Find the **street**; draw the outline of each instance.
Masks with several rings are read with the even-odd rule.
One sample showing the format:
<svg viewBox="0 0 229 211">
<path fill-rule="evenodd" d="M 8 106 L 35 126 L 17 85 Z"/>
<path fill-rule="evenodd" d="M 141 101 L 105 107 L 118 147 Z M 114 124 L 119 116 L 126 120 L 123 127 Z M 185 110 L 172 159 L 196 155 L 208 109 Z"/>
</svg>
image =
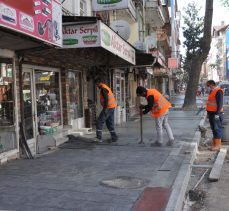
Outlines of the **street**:
<svg viewBox="0 0 229 211">
<path fill-rule="evenodd" d="M 193 137 L 196 131 L 202 115 L 195 115 L 197 111 L 185 111 L 171 110 L 169 119 L 176 141 L 174 147 L 168 147 L 164 146 L 160 148 L 151 147 L 152 139 L 155 140 L 156 134 L 154 127 L 154 120 L 149 116 L 144 117 L 143 122 L 143 135 L 145 144 L 138 144 L 140 136 L 139 125 L 139 119 L 137 118 L 117 128 L 120 138 L 117 143 L 110 143 L 94 144 L 85 142 L 86 136 L 84 139 L 76 138 L 64 144 L 54 151 L 44 156 L 38 157 L 33 160 L 16 160 L 1 166 L 0 177 L 0 209 L 5 210 L 16 210 L 20 211 L 33 210 L 51 210 L 108 211 L 112 210 L 119 211 L 128 211 L 145 204 L 147 211 L 165 209 L 166 205 L 173 190 L 173 186 L 177 176 L 180 171 L 184 161 L 189 162 L 191 152 L 193 143 Z M 157 194 L 155 200 L 147 201 L 147 197 Z M 141 198 L 142 194 L 150 188 L 146 195 Z M 158 187 L 162 191 L 158 195 Z M 109 133 L 105 133 L 105 140 Z M 164 133 L 165 141 L 168 139 Z M 164 202 L 159 204 L 157 200 Z M 143 200 L 138 201 L 139 197 Z"/>
</svg>

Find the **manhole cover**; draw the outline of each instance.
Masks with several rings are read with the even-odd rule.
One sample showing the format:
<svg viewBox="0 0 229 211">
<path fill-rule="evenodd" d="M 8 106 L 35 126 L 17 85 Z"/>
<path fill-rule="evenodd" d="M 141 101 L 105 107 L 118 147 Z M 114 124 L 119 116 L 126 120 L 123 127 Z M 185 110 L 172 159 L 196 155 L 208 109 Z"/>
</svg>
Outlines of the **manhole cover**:
<svg viewBox="0 0 229 211">
<path fill-rule="evenodd" d="M 124 176 L 120 176 L 118 177 L 101 181 L 100 184 L 108 187 L 119 188 L 135 188 L 139 188 L 145 186 L 146 182 L 145 180 L 137 178 Z"/>
</svg>

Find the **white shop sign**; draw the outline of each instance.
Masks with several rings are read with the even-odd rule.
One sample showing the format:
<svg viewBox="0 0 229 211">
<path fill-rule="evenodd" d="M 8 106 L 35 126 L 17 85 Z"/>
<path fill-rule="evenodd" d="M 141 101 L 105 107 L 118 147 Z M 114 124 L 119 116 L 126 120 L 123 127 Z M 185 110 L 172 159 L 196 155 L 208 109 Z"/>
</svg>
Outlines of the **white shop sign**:
<svg viewBox="0 0 229 211">
<path fill-rule="evenodd" d="M 95 11 L 105 11 L 110 10 L 125 9 L 129 8 L 129 0 L 92 0 L 92 10 Z"/>
<path fill-rule="evenodd" d="M 134 48 L 130 45 L 105 24 L 100 21 L 98 21 L 98 22 L 94 24 L 76 25 L 63 25 L 63 48 L 79 48 L 98 47 L 102 47 L 107 50 L 125 60 L 133 64 L 135 64 L 135 52 Z"/>
</svg>

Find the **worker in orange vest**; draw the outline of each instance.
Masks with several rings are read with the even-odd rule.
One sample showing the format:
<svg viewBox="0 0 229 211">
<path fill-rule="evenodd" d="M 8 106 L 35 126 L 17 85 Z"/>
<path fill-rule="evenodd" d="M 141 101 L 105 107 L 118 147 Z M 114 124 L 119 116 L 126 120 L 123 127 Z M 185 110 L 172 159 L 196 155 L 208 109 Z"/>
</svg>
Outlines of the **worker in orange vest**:
<svg viewBox="0 0 229 211">
<path fill-rule="evenodd" d="M 114 115 L 115 107 L 117 107 L 117 104 L 115 98 L 111 89 L 105 84 L 104 84 L 102 79 L 98 78 L 95 82 L 97 87 L 100 89 L 100 103 L 103 108 L 97 120 L 96 127 L 96 137 L 94 141 L 98 142 L 102 142 L 102 135 L 103 125 L 105 121 L 106 123 L 106 125 L 110 132 L 111 136 L 111 140 L 112 142 L 116 142 L 118 139 L 118 137 L 115 131 L 114 126 Z"/>
<path fill-rule="evenodd" d="M 220 150 L 221 144 L 221 140 L 223 132 L 222 130 L 223 114 L 223 104 L 224 90 L 223 90 L 219 87 L 217 87 L 215 82 L 214 80 L 210 80 L 206 82 L 207 91 L 209 92 L 208 99 L 206 103 L 206 110 L 208 115 L 209 121 L 213 135 L 213 143 L 211 148 L 209 150 L 216 151 Z"/>
<path fill-rule="evenodd" d="M 157 139 L 153 144 L 152 142 L 151 146 L 162 146 L 163 142 L 163 132 L 162 127 L 164 127 L 166 131 L 169 138 L 169 141 L 167 142 L 167 146 L 172 146 L 174 142 L 174 138 L 173 133 L 170 126 L 168 122 L 168 119 L 169 109 L 171 106 L 170 102 L 158 91 L 155 89 L 147 89 L 141 86 L 137 86 L 136 92 L 137 96 L 145 97 L 148 103 L 147 105 L 140 105 L 140 109 L 142 109 L 142 114 L 146 114 L 151 111 L 151 116 L 156 119 L 155 120 L 157 133 Z"/>
</svg>

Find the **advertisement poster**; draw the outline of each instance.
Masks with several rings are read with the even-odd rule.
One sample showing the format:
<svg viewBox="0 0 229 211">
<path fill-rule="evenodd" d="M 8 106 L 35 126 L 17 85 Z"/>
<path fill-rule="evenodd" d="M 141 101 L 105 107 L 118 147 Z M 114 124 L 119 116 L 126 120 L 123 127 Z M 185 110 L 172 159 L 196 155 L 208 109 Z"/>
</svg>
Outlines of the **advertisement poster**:
<svg viewBox="0 0 229 211">
<path fill-rule="evenodd" d="M 111 29 L 106 25 L 100 21 L 98 21 L 98 22 L 94 24 L 74 25 L 63 25 L 63 47 L 66 48 L 81 48 L 98 47 L 102 47 L 105 49 L 127 61 L 133 64 L 135 64 L 135 51 L 133 47 L 131 46 Z"/>
<path fill-rule="evenodd" d="M 62 46 L 62 7 L 58 0 L 53 0 L 0 0 L 0 26 L 2 26 L 19 32 L 33 37 L 40 40 L 44 41 L 57 46 Z"/>
<path fill-rule="evenodd" d="M 92 5 L 93 11 L 101 11 L 112 10 L 123 9 L 127 9 L 129 6 L 129 0 L 92 0 Z"/>
</svg>

